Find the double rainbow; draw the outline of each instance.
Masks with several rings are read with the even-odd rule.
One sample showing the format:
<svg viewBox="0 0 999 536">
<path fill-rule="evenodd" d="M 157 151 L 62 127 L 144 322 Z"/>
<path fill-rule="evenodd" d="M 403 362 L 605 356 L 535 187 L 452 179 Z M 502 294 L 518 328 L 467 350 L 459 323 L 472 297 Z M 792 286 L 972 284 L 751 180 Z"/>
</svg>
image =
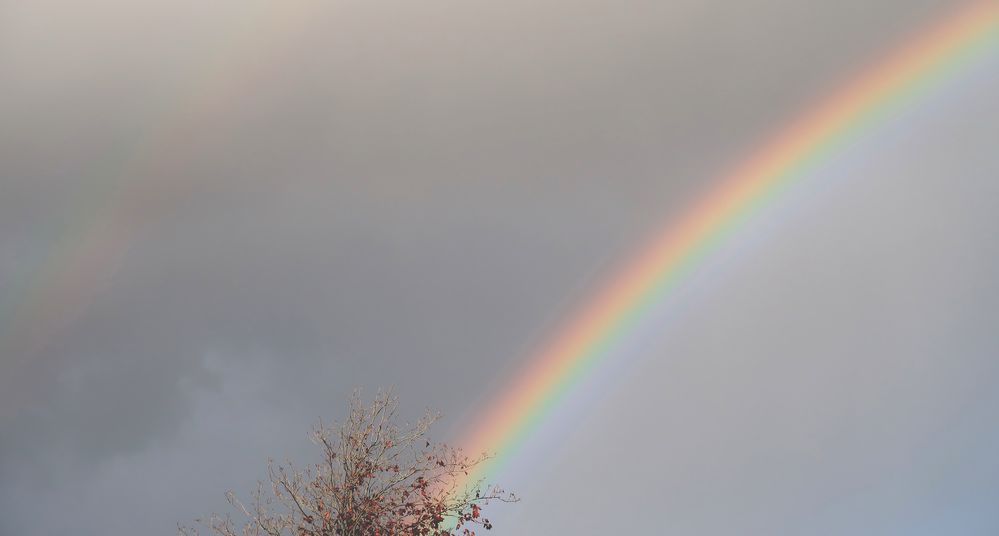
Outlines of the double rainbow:
<svg viewBox="0 0 999 536">
<path fill-rule="evenodd" d="M 975 2 L 921 32 L 779 131 L 778 135 L 717 181 L 717 186 L 666 229 L 617 274 L 536 353 L 497 398 L 476 419 L 476 424 L 459 444 L 470 452 L 492 452 L 496 456 L 478 467 L 463 483 L 472 484 L 494 475 L 512 459 L 541 422 L 552 417 L 559 402 L 602 362 L 611 358 L 643 317 L 670 295 L 738 226 L 772 202 L 788 185 L 824 161 L 861 132 L 885 120 L 890 113 L 908 105 L 972 63 L 999 49 L 999 2 Z"/>
<path fill-rule="evenodd" d="M 968 65 L 999 50 L 999 1 L 976 1 L 923 31 L 779 131 L 778 135 L 717 181 L 717 186 L 658 236 L 618 273 L 535 354 L 496 400 L 489 404 L 459 444 L 471 452 L 490 451 L 497 455 L 468 477 L 468 483 L 490 476 L 512 460 L 539 423 L 552 416 L 558 403 L 628 337 L 640 319 L 663 300 L 743 222 L 769 204 L 786 186 L 833 155 L 838 148 L 900 108 L 910 104 Z M 81 223 L 62 248 L 57 247 L 0 314 L 0 355 L 25 362 L 86 308 L 114 270 L 135 238 L 137 224 L 198 188 L 188 180 L 177 178 L 168 184 L 153 185 L 148 181 L 113 180 L 106 186 L 108 200 Z M 184 112 L 138 142 L 115 176 L 140 177 L 170 167 L 171 153 L 163 148 L 181 144 L 197 122 L 225 105 L 229 93 L 254 76 L 252 67 L 239 63 L 239 76 L 205 76 L 210 83 L 196 85 L 177 107 Z M 271 35 L 306 25 L 310 11 L 273 9 L 270 2 L 260 1 L 236 30 L 230 47 L 219 54 L 219 66 L 257 39 L 262 27 Z"/>
</svg>

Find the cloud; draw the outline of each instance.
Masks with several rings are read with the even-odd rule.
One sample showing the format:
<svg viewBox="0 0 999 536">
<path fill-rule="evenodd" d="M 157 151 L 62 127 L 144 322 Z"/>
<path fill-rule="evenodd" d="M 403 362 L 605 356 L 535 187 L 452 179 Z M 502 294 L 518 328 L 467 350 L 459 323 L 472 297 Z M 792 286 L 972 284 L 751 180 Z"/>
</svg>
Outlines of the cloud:
<svg viewBox="0 0 999 536">
<path fill-rule="evenodd" d="M 62 271 L 64 258 L 106 217 L 129 239 L 119 264 L 106 263 L 106 288 L 89 296 L 79 317 L 48 332 L 38 353 L 2 356 L 0 431 L 0 533 L 171 533 L 174 525 L 220 507 L 225 488 L 248 489 L 270 455 L 308 459 L 305 431 L 317 417 L 336 418 L 350 389 L 397 385 L 405 403 L 440 408 L 459 424 L 627 253 L 699 194 L 717 172 L 755 146 L 777 123 L 939 8 L 932 2 L 831 3 L 577 2 L 284 3 L 279 9 L 264 2 L 96 2 L 83 7 L 59 0 L 0 6 L 0 76 L 13 81 L 0 95 L 0 271 L 3 326 L 22 316 L 38 291 L 78 275 Z M 967 404 L 991 404 L 972 378 L 995 375 L 983 357 L 995 349 L 985 325 L 994 305 L 990 169 L 995 109 L 983 88 L 966 96 L 977 112 L 935 113 L 912 132 L 927 133 L 862 170 L 880 190 L 853 180 L 808 215 L 769 225 L 779 237 L 739 258 L 740 273 L 698 300 L 637 369 L 631 392 L 609 389 L 574 435 L 593 452 L 613 454 L 635 426 L 667 451 L 641 471 L 599 475 L 642 496 L 671 501 L 674 526 L 723 532 L 725 520 L 694 504 L 695 498 L 734 502 L 769 470 L 782 477 L 750 504 L 765 507 L 808 483 L 770 464 L 771 442 L 761 439 L 734 453 L 701 442 L 738 443 L 759 433 L 788 440 L 792 466 L 808 476 L 808 452 L 824 453 L 818 439 L 837 439 L 876 469 L 886 451 L 865 454 L 862 443 L 883 419 L 925 410 L 929 416 L 902 422 L 895 441 L 925 439 L 927 430 L 959 412 L 943 393 L 965 392 Z M 868 380 L 859 381 L 870 338 L 883 356 L 916 356 L 923 368 L 891 385 L 904 392 L 877 419 L 855 421 L 858 400 L 875 401 L 894 360 Z M 570 447 L 545 479 L 509 483 L 542 498 L 586 475 L 587 454 Z M 538 498 L 503 511 L 514 529 L 547 524 Z M 668 427 L 641 427 L 642 409 L 655 408 Z M 744 408 L 713 396 L 718 386 L 753 403 Z M 894 340 L 868 327 L 893 318 Z M 589 498 L 561 493 L 563 512 Z M 751 528 L 769 525 L 746 509 L 741 514 Z M 982 414 L 974 413 L 960 428 L 966 439 Z M 938 454 L 912 452 L 913 460 L 942 462 Z M 952 366 L 937 360 L 948 351 L 962 357 Z M 55 298 L 44 309 L 58 316 L 63 302 Z M 858 397 L 842 396 L 839 387 L 861 389 Z M 0 327 L 0 343 L 20 335 Z M 803 402 L 784 409 L 778 395 Z"/>
</svg>

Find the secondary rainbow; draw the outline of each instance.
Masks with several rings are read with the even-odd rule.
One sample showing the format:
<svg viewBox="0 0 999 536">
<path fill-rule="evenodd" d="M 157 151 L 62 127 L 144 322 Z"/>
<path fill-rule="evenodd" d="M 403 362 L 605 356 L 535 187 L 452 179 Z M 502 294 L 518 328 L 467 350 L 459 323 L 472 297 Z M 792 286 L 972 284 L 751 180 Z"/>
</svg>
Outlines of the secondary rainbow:
<svg viewBox="0 0 999 536">
<path fill-rule="evenodd" d="M 639 320 L 664 299 L 745 220 L 768 205 L 785 187 L 834 154 L 838 148 L 872 126 L 884 122 L 889 113 L 907 105 L 975 61 L 999 49 L 999 2 L 972 3 L 920 32 L 812 108 L 780 129 L 774 138 L 717 181 L 717 186 L 646 246 L 543 346 L 476 420 L 474 426 L 460 443 L 469 453 L 490 452 L 496 455 L 458 485 L 466 485 L 491 476 L 509 462 L 539 423 L 552 416 L 556 404 L 600 363 L 612 357 L 616 348 L 633 331 Z"/>
<path fill-rule="evenodd" d="M 1 414 L 14 408 L 11 391 L 20 396 L 28 395 L 12 387 L 19 383 L 31 384 L 30 378 L 52 364 L 34 357 L 86 312 L 91 302 L 109 285 L 127 251 L 141 233 L 142 226 L 168 213 L 178 202 L 208 188 L 193 178 L 177 171 L 191 151 L 191 135 L 229 111 L 242 88 L 253 86 L 269 65 L 258 66 L 259 57 L 282 52 L 269 49 L 272 39 L 307 28 L 315 8 L 281 9 L 267 0 L 251 0 L 239 18 L 233 20 L 205 61 L 191 70 L 189 83 L 161 103 L 159 119 L 119 153 L 107 156 L 104 166 L 84 178 L 89 184 L 86 200 L 75 208 L 63 229 L 51 238 L 52 245 L 26 275 L 10 278 L 7 302 L 0 307 L 0 353 L 8 362 L 8 375 L 0 378 Z"/>
</svg>

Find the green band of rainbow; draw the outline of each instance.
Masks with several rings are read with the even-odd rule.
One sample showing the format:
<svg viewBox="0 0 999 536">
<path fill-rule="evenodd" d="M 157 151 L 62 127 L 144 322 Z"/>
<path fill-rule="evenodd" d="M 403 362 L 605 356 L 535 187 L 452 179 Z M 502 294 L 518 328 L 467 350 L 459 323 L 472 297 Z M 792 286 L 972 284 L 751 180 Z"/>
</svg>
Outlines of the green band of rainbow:
<svg viewBox="0 0 999 536">
<path fill-rule="evenodd" d="M 631 261 L 531 359 L 497 399 L 476 419 L 476 425 L 460 444 L 470 452 L 490 452 L 496 455 L 465 479 L 466 486 L 492 476 L 511 460 L 540 423 L 552 416 L 555 406 L 601 362 L 607 359 L 650 310 L 658 305 L 739 226 L 774 200 L 792 182 L 825 161 L 864 130 L 884 121 L 892 112 L 910 104 L 987 53 L 999 49 L 999 2 L 975 2 L 912 37 L 909 41 L 780 130 L 778 135 L 718 181 L 718 185 Z"/>
</svg>

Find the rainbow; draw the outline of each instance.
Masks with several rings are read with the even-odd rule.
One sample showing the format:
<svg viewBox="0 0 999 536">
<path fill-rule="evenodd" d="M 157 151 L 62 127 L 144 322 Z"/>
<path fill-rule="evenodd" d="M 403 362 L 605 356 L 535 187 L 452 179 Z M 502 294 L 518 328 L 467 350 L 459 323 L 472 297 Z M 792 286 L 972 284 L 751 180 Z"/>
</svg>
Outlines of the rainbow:
<svg viewBox="0 0 999 536">
<path fill-rule="evenodd" d="M 717 181 L 717 186 L 660 234 L 625 266 L 532 357 L 500 394 L 477 417 L 468 434 L 458 443 L 470 453 L 486 452 L 495 454 L 459 484 L 468 487 L 492 477 L 512 460 L 540 423 L 552 418 L 558 404 L 601 363 L 609 359 L 643 319 L 706 260 L 740 225 L 774 201 L 789 185 L 826 160 L 862 132 L 884 121 L 894 112 L 910 104 L 977 59 L 999 48 L 999 2 L 974 2 L 919 33 L 780 130 L 774 138 Z"/>
</svg>

